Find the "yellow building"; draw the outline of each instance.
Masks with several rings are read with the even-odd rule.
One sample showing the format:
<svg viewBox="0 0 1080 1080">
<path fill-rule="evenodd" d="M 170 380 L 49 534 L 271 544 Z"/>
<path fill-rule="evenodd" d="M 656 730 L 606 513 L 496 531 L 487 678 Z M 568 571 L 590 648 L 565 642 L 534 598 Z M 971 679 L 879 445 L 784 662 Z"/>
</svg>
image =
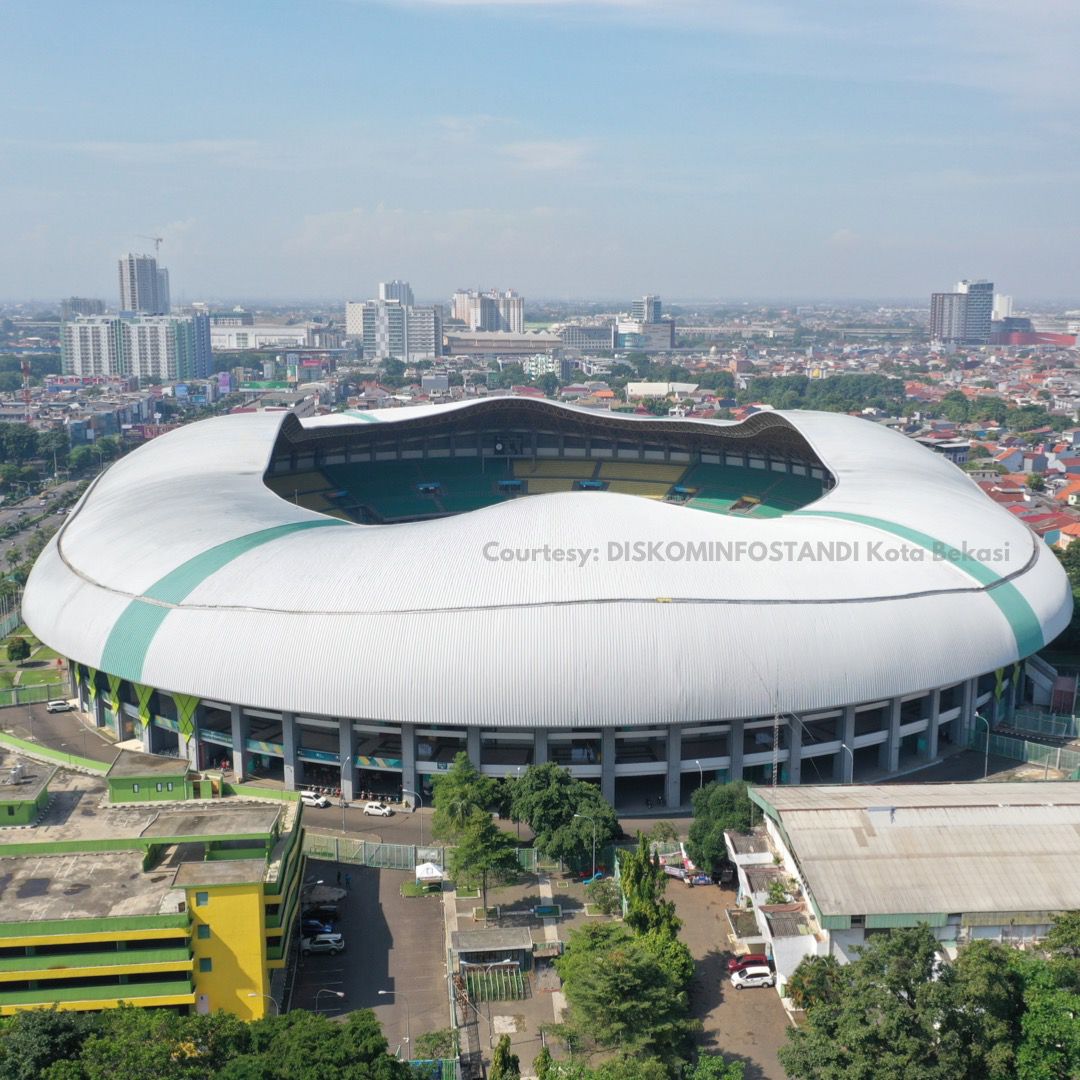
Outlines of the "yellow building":
<svg viewBox="0 0 1080 1080">
<path fill-rule="evenodd" d="M 123 753 L 105 779 L 60 770 L 49 780 L 50 803 L 35 826 L 0 830 L 0 1016 L 35 1007 L 88 1010 L 131 1005 L 229 1012 L 248 1020 L 270 1011 L 274 972 L 284 967 L 294 942 L 302 871 L 301 806 L 294 794 L 245 789 L 241 800 L 227 783 L 184 776 L 183 765 L 147 755 Z"/>
</svg>

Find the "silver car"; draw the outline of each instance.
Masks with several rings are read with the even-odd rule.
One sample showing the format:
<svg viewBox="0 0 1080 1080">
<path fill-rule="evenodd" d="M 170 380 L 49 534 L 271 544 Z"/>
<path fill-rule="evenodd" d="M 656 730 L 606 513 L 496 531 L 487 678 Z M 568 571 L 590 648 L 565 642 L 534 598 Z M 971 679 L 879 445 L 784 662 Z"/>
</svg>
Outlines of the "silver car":
<svg viewBox="0 0 1080 1080">
<path fill-rule="evenodd" d="M 331 955 L 336 955 L 345 950 L 345 943 L 342 933 L 321 933 L 312 936 L 302 938 L 300 948 L 303 956 L 307 956 L 313 953 L 327 953 Z"/>
</svg>

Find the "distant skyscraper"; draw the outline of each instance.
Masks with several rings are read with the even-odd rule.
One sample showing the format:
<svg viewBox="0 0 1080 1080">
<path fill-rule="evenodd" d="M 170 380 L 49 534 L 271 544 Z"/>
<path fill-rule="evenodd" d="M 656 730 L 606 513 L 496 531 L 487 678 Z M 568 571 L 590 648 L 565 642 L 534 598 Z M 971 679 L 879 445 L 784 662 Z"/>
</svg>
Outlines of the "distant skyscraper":
<svg viewBox="0 0 1080 1080">
<path fill-rule="evenodd" d="M 61 301 L 61 320 L 67 320 L 79 315 L 99 315 L 104 313 L 105 307 L 104 300 L 80 297 L 71 297 Z"/>
<path fill-rule="evenodd" d="M 957 284 L 956 290 L 951 293 L 932 293 L 931 300 L 930 335 L 935 341 L 971 344 L 985 344 L 990 340 L 992 314 L 994 301 L 993 283 L 985 280 L 965 280 Z"/>
<path fill-rule="evenodd" d="M 435 306 L 408 306 L 394 299 L 365 302 L 348 302 L 346 306 L 346 334 L 355 341 L 362 342 L 364 358 L 381 361 L 392 357 L 406 362 L 437 357 L 442 354 L 442 310 Z"/>
<path fill-rule="evenodd" d="M 397 301 L 408 308 L 414 306 L 414 298 L 412 290 L 408 282 L 397 280 L 389 282 L 380 282 L 378 288 L 378 299 L 382 301 Z"/>
<path fill-rule="evenodd" d="M 1004 294 L 995 294 L 992 317 L 994 321 L 1001 321 L 1012 316 L 1013 312 L 1013 300 L 1012 296 Z"/>
<path fill-rule="evenodd" d="M 522 333 L 524 329 L 524 299 L 512 290 L 501 291 L 493 289 L 486 292 L 475 290 L 458 290 L 453 294 L 451 312 L 452 318 L 465 323 L 471 331 L 499 331 Z"/>
<path fill-rule="evenodd" d="M 640 300 L 633 302 L 631 308 L 631 318 L 639 322 L 654 324 L 661 322 L 662 316 L 662 303 L 660 297 L 652 295 L 646 295 Z"/>
<path fill-rule="evenodd" d="M 171 310 L 169 294 L 168 272 L 163 268 L 159 268 L 155 256 L 130 254 L 119 260 L 120 311 L 150 314 L 169 314 Z"/>
</svg>

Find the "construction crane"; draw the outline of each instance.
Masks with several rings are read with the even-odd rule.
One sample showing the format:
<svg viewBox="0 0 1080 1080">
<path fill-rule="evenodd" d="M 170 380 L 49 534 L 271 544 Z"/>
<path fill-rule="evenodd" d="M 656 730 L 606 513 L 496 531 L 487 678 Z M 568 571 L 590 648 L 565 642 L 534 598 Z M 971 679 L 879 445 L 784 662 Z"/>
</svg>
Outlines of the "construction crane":
<svg viewBox="0 0 1080 1080">
<path fill-rule="evenodd" d="M 163 237 L 144 235 L 146 234 L 138 234 L 138 238 L 153 240 L 155 247 L 155 257 L 160 253 L 160 244 L 164 241 Z"/>
</svg>

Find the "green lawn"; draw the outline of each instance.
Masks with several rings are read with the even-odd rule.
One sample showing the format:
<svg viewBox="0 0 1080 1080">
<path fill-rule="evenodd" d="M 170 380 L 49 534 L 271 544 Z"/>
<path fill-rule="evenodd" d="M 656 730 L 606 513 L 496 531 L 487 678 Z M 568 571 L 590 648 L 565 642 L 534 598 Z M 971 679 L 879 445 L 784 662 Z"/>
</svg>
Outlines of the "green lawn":
<svg viewBox="0 0 1080 1080">
<path fill-rule="evenodd" d="M 19 680 L 19 686 L 32 686 L 65 682 L 64 673 L 58 668 L 46 668 L 41 670 L 28 669 L 24 670 Z"/>
<path fill-rule="evenodd" d="M 35 661 L 57 660 L 61 656 L 54 650 L 46 646 L 42 646 L 32 654 L 32 659 Z"/>
</svg>

